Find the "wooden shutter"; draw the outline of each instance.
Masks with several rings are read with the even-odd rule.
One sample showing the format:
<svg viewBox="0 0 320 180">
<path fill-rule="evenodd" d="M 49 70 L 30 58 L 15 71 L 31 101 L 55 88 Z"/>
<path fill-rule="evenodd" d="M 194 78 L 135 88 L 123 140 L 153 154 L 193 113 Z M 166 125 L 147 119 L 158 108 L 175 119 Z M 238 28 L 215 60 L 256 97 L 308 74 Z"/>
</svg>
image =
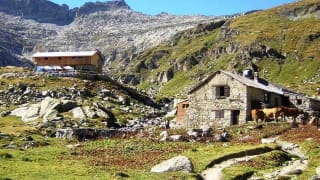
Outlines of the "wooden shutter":
<svg viewBox="0 0 320 180">
<path fill-rule="evenodd" d="M 215 96 L 218 97 L 220 97 L 220 87 L 216 87 L 214 88 L 216 92 Z"/>
<path fill-rule="evenodd" d="M 220 112 L 219 111 L 215 111 L 215 118 L 218 119 L 220 118 Z"/>
<path fill-rule="evenodd" d="M 226 97 L 229 97 L 230 95 L 230 87 L 229 86 L 225 86 L 224 89 L 224 94 L 225 92 L 224 96 Z"/>
<path fill-rule="evenodd" d="M 224 110 L 219 110 L 215 111 L 215 118 L 219 119 L 224 118 Z"/>
</svg>

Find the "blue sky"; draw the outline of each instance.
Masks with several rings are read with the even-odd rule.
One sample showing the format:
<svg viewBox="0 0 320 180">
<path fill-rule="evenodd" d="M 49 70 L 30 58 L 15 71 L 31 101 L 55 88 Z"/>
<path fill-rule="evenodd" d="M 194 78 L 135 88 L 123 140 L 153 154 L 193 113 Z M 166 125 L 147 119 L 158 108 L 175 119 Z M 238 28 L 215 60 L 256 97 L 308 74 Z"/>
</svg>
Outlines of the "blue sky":
<svg viewBox="0 0 320 180">
<path fill-rule="evenodd" d="M 172 14 L 185 15 L 191 14 L 214 15 L 226 15 L 253 10 L 261 9 L 265 9 L 277 6 L 283 4 L 296 1 L 294 0 L 261 0 L 263 1 L 255 0 L 126 0 L 127 4 L 133 9 L 137 11 L 152 15 L 161 13 L 162 12 L 167 12 Z M 67 4 L 71 8 L 75 7 L 79 7 L 86 2 L 94 2 L 97 0 L 51 0 L 58 4 Z"/>
</svg>

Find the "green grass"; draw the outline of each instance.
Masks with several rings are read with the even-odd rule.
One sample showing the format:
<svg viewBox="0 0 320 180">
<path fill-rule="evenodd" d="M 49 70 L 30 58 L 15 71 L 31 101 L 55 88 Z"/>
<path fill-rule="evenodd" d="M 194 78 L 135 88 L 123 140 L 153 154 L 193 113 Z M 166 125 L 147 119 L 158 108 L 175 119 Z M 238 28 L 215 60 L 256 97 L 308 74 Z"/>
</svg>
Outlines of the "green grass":
<svg viewBox="0 0 320 180">
<path fill-rule="evenodd" d="M 183 91 L 185 87 L 189 86 L 195 82 L 193 81 L 189 78 L 192 73 L 192 71 L 187 71 L 189 72 L 179 72 L 175 74 L 175 78 L 171 80 L 167 83 L 165 85 L 161 90 L 160 88 L 160 93 L 163 94 L 163 97 L 170 97 Z"/>
<path fill-rule="evenodd" d="M 239 135 L 238 131 L 243 131 L 243 136 L 250 134 L 255 137 L 259 137 L 280 133 L 288 127 L 284 124 L 275 125 L 270 123 L 265 125 L 262 130 L 248 130 L 248 127 L 233 126 L 227 129 L 231 136 L 231 142 L 223 143 L 202 143 L 180 142 L 159 142 L 156 138 L 138 137 L 131 136 L 131 137 L 82 142 L 80 147 L 73 150 L 67 148 L 66 144 L 74 144 L 78 142 L 72 140 L 70 141 L 51 138 L 45 138 L 36 131 L 31 132 L 26 131 L 23 136 L 19 135 L 12 135 L 8 141 L 1 140 L 0 151 L 0 178 L 27 179 L 121 179 L 118 174 L 121 173 L 128 175 L 128 179 L 196 179 L 197 174 L 201 173 L 210 163 L 227 155 L 259 148 L 265 148 L 266 146 L 251 142 L 245 143 L 236 141 Z M 232 178 L 249 172 L 261 173 L 280 166 L 281 162 L 288 157 L 281 152 L 275 151 L 258 157 L 251 161 L 241 163 L 225 170 L 226 177 Z M 151 167 L 161 162 L 177 155 L 184 155 L 190 158 L 193 163 L 195 168 L 194 173 L 183 173 L 179 172 L 169 173 L 150 173 Z M 300 179 L 312 176 L 320 160 L 320 146 L 317 138 L 316 141 L 305 141 L 301 144 L 309 157 L 309 168 L 301 175 Z M 26 135 L 31 135 L 34 142 L 40 145 L 23 151 L 19 149 L 25 142 L 22 137 Z M 19 146 L 16 150 L 9 149 L 5 149 L 3 145 L 13 142 Z M 297 139 L 302 133 L 285 132 L 292 138 Z M 169 129 L 169 134 L 185 134 L 184 130 L 173 130 Z M 25 125 L 18 122 L 11 122 L 16 125 Z M 154 133 L 157 137 L 160 132 L 160 129 Z M 270 149 L 276 149 L 276 146 L 270 145 Z M 314 129 L 309 133 L 313 134 L 317 131 Z M 307 133 L 303 139 L 309 136 Z"/>
<path fill-rule="evenodd" d="M 67 156 L 64 154 L 70 154 L 70 150 L 66 148 L 64 143 L 58 144 L 60 143 L 46 147 L 42 147 L 33 149 L 29 149 L 25 151 L 15 150 L 0 150 L 2 151 L 6 151 L 13 155 L 13 159 L 0 159 L 0 177 L 4 178 L 19 179 L 88 179 L 97 178 L 101 179 L 106 178 L 111 178 L 111 176 L 98 167 L 92 167 L 87 165 L 85 160 L 65 160 L 61 157 Z"/>
<path fill-rule="evenodd" d="M 232 153 L 236 153 L 254 149 L 266 147 L 265 145 L 256 145 L 249 143 L 226 143 L 224 147 L 223 143 L 216 143 L 214 144 L 208 144 L 204 146 L 197 146 L 199 147 L 194 146 L 191 150 L 185 152 L 184 155 L 185 155 L 191 159 L 196 169 L 196 172 L 200 173 L 202 171 L 206 169 L 208 164 L 215 160 Z M 274 146 L 270 146 L 270 148 L 274 148 Z"/>
<path fill-rule="evenodd" d="M 298 177 L 299 180 L 303 180 L 313 176 L 315 175 L 315 169 L 319 167 L 320 167 L 320 144 L 312 140 L 310 141 L 303 141 L 305 142 L 301 143 L 301 146 L 306 154 L 309 158 L 308 168 Z"/>
<path fill-rule="evenodd" d="M 20 118 L 13 116 L 8 116 L 4 117 L 0 117 L 0 132 L 8 134 L 16 135 L 20 135 L 22 133 L 26 131 L 30 131 L 34 130 L 34 128 L 29 126 L 30 125 L 25 124 Z"/>
</svg>

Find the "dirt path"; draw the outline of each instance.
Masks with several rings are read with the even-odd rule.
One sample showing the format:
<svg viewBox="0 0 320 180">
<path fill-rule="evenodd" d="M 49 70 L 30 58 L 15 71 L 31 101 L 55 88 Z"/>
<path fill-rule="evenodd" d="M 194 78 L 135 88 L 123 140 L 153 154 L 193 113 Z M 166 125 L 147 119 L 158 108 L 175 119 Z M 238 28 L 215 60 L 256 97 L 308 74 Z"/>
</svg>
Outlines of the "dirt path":
<svg viewBox="0 0 320 180">
<path fill-rule="evenodd" d="M 299 174 L 303 172 L 308 166 L 308 159 L 302 151 L 300 147 L 296 144 L 291 143 L 289 142 L 278 140 L 276 140 L 276 143 L 281 146 L 281 149 L 289 154 L 299 157 L 300 158 L 289 161 L 287 166 L 285 166 L 282 168 L 274 171 L 270 173 L 266 173 L 262 175 L 267 179 L 277 179 L 277 177 L 282 176 L 294 176 Z"/>
<path fill-rule="evenodd" d="M 293 176 L 297 174 L 299 174 L 307 168 L 308 164 L 308 159 L 297 144 L 295 144 L 288 142 L 278 140 L 278 137 L 272 137 L 271 139 L 270 137 L 270 142 L 275 142 L 282 147 L 281 148 L 281 149 L 289 154 L 297 156 L 299 158 L 288 162 L 288 165 L 280 169 L 278 169 L 270 173 L 267 173 L 263 174 L 263 177 L 269 179 L 273 179 L 280 176 Z M 258 153 L 260 154 L 227 159 L 217 164 L 216 164 L 202 172 L 201 175 L 204 180 L 223 180 L 223 175 L 222 171 L 226 168 L 231 166 L 241 161 L 247 161 L 253 158 L 265 153 L 265 152 Z"/>
<path fill-rule="evenodd" d="M 202 178 L 205 180 L 223 180 L 223 175 L 222 170 L 235 164 L 241 161 L 247 161 L 253 158 L 258 156 L 259 155 L 255 155 L 251 156 L 247 156 L 238 158 L 234 158 L 226 161 L 224 161 L 221 163 L 213 166 L 213 167 L 206 170 L 201 173 Z"/>
</svg>

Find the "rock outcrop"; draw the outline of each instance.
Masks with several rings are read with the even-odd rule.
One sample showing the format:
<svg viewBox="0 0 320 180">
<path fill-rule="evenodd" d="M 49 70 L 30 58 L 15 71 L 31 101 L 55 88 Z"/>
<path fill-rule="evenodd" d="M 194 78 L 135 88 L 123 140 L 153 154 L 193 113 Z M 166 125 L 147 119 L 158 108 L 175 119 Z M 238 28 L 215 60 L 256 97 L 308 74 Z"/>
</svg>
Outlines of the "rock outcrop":
<svg viewBox="0 0 320 180">
<path fill-rule="evenodd" d="M 188 172 L 192 172 L 193 170 L 193 165 L 191 161 L 190 161 L 188 157 L 182 156 L 178 156 L 163 162 L 153 167 L 152 166 L 151 172 L 159 173 L 166 172 L 174 172 L 179 171 Z"/>
</svg>

